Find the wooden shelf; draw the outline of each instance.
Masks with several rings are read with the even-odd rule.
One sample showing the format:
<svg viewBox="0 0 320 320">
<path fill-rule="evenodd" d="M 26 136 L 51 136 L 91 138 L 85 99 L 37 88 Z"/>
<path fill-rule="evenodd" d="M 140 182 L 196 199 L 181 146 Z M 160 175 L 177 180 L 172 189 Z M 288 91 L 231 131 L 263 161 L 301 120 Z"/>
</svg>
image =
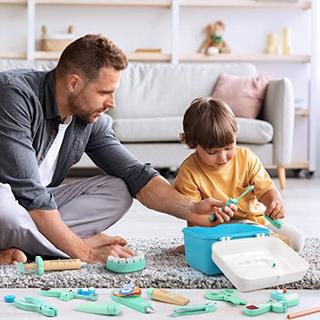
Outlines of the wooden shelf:
<svg viewBox="0 0 320 320">
<path fill-rule="evenodd" d="M 286 9 L 301 9 L 306 10 L 311 8 L 311 1 L 284 2 L 280 1 L 268 1 L 246 0 L 180 0 L 180 6 L 205 7 L 222 7 L 255 8 L 277 8 L 277 9 L 281 8 Z"/>
<path fill-rule="evenodd" d="M 159 62 L 169 62 L 171 58 L 171 54 L 159 53 L 128 53 L 127 56 L 129 61 L 134 61 Z M 54 52 L 40 51 L 36 51 L 35 54 L 35 59 L 40 60 L 56 60 L 60 58 L 61 52 Z"/>
<path fill-rule="evenodd" d="M 123 6 L 127 7 L 132 6 L 140 7 L 142 6 L 147 7 L 145 6 L 164 7 L 171 7 L 171 0 L 115 0 L 35 0 L 37 4 L 46 5 L 74 5 L 97 6 Z"/>
<path fill-rule="evenodd" d="M 295 110 L 295 114 L 296 116 L 307 117 L 309 116 L 310 112 L 308 108 L 296 108 Z"/>
<path fill-rule="evenodd" d="M 27 4 L 27 0 L 0 0 L 0 5 L 3 4 L 11 4 L 9 5 L 13 4 L 20 5 L 25 5 Z"/>
<path fill-rule="evenodd" d="M 171 56 L 170 54 L 162 53 L 128 53 L 127 56 L 130 62 L 131 61 L 137 61 L 141 62 L 145 61 L 154 62 L 170 62 L 171 58 Z"/>
<path fill-rule="evenodd" d="M 283 62 L 295 62 L 306 63 L 310 62 L 310 55 L 282 55 L 260 54 L 254 54 L 250 55 L 244 54 L 240 55 L 234 54 L 220 54 L 209 56 L 203 55 L 205 54 L 196 53 L 194 54 L 186 54 L 180 56 L 180 61 L 183 62 Z"/>
<path fill-rule="evenodd" d="M 36 51 L 34 55 L 34 59 L 39 60 L 56 60 L 60 58 L 61 52 L 56 52 L 40 51 Z"/>
<path fill-rule="evenodd" d="M 292 163 L 288 165 L 285 166 L 286 169 L 309 169 L 309 162 L 307 161 L 303 161 L 305 162 L 300 162 Z M 265 165 L 265 168 L 268 169 L 276 169 L 276 166 L 274 165 Z"/>
<path fill-rule="evenodd" d="M 0 58 L 3 59 L 26 59 L 27 55 L 26 52 L 25 52 L 3 51 L 5 52 L 0 52 Z"/>
</svg>

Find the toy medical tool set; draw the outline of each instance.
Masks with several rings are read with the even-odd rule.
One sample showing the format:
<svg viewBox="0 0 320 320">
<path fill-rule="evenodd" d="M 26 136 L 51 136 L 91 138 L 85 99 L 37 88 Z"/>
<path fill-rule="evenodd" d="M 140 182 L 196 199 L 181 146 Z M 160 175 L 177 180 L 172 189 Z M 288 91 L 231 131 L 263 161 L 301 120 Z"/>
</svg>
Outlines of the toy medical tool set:
<svg viewBox="0 0 320 320">
<path fill-rule="evenodd" d="M 299 304 L 299 295 L 284 289 L 279 289 L 272 291 L 271 296 L 264 302 L 258 305 L 248 304 L 246 301 L 239 297 L 237 291 L 233 289 L 225 289 L 219 292 L 213 291 L 207 292 L 204 298 L 215 301 L 225 302 L 239 309 L 239 311 L 248 316 L 257 316 L 268 312 L 281 313 L 286 313 L 289 307 L 295 306 Z M 93 300 L 74 307 L 75 311 L 94 314 L 110 316 L 119 316 L 123 310 L 121 305 L 146 314 L 156 312 L 156 310 L 149 300 L 141 297 L 142 290 L 132 284 L 127 284 L 123 288 L 111 291 L 111 298 L 112 302 L 97 302 Z M 58 315 L 58 309 L 54 306 L 47 303 L 41 298 L 27 296 L 22 299 L 17 299 L 13 296 L 7 295 L 3 298 L 6 303 L 24 311 L 36 312 L 48 317 L 54 317 Z M 206 302 L 202 304 L 174 307 L 170 316 L 174 317 L 210 313 L 218 311 L 219 307 L 217 302 Z M 149 288 L 146 293 L 149 298 L 167 303 L 171 305 L 177 303 L 189 303 L 189 299 L 162 289 Z M 61 298 L 58 294 L 59 290 L 50 289 L 44 291 L 51 292 L 53 294 L 48 296 Z M 90 288 L 91 294 L 98 298 L 94 288 Z M 39 293 L 43 295 L 43 289 Z M 89 295 L 83 294 L 84 297 Z M 63 300 L 68 301 L 71 299 Z"/>
</svg>

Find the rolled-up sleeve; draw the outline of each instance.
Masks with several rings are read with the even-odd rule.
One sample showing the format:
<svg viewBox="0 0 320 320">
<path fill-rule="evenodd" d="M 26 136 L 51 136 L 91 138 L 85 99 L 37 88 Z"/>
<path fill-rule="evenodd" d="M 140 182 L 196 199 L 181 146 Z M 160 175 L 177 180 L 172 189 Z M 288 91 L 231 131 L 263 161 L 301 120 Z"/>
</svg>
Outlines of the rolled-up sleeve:
<svg viewBox="0 0 320 320">
<path fill-rule="evenodd" d="M 1 85 L 0 90 L 0 181 L 4 183 L 8 183 L 11 187 L 16 199 L 26 210 L 35 209 L 54 209 L 57 207 L 53 197 L 41 184 L 35 150 L 33 149 L 32 128 L 33 114 L 30 100 L 32 97 L 27 96 L 25 92 L 17 87 L 15 88 L 5 85 Z"/>
<path fill-rule="evenodd" d="M 116 137 L 112 129 L 112 119 L 107 115 L 103 115 L 93 126 L 89 140 L 86 148 L 86 152 L 88 155 L 97 166 L 110 175 L 118 177 L 124 180 L 132 196 L 135 197 L 141 188 L 152 178 L 160 174 L 148 163 L 142 163 L 131 154 L 120 142 Z"/>
</svg>

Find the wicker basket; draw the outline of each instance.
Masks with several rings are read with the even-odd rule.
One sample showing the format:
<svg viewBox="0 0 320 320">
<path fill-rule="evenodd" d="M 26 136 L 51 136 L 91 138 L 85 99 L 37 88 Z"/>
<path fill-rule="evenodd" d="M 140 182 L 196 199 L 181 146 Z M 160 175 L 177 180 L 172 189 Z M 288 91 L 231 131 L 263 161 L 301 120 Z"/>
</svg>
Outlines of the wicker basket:
<svg viewBox="0 0 320 320">
<path fill-rule="evenodd" d="M 49 34 L 47 33 L 47 29 L 44 25 L 42 28 L 42 37 L 40 45 L 42 51 L 46 51 L 57 52 L 63 51 L 65 47 L 75 39 L 74 33 L 74 29 L 71 25 L 69 28 L 69 32 L 64 34 Z"/>
</svg>

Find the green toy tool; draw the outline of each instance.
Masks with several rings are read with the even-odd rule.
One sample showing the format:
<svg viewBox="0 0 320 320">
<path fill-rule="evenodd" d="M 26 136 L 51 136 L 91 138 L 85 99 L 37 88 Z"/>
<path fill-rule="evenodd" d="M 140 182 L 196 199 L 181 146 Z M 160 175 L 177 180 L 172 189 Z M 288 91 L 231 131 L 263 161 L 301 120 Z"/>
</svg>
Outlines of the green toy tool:
<svg viewBox="0 0 320 320">
<path fill-rule="evenodd" d="M 151 304 L 140 296 L 116 296 L 112 293 L 119 292 L 116 290 L 112 292 L 111 297 L 112 300 L 119 303 L 143 313 L 152 313 L 154 310 Z"/>
<path fill-rule="evenodd" d="M 208 292 L 205 296 L 207 299 L 217 301 L 222 301 L 231 302 L 232 304 L 239 305 L 245 305 L 248 303 L 237 296 L 237 291 L 234 289 L 225 289 L 220 292 Z"/>
<path fill-rule="evenodd" d="M 278 220 L 275 220 L 270 217 L 271 216 L 266 215 L 264 216 L 266 220 L 276 228 L 279 229 L 281 229 L 283 224 L 282 225 L 282 221 Z"/>
<path fill-rule="evenodd" d="M 76 307 L 75 308 L 76 311 L 82 312 L 95 314 L 112 316 L 116 316 L 120 314 L 120 310 L 121 308 L 119 304 L 114 302 L 110 302 L 112 303 L 87 303 L 80 305 Z"/>
<path fill-rule="evenodd" d="M 243 309 L 243 313 L 248 316 L 255 316 L 263 314 L 267 312 L 282 313 L 288 312 L 287 311 L 287 306 L 286 304 L 281 302 L 270 301 L 268 302 L 257 306 L 255 305 L 248 305 Z"/>
<path fill-rule="evenodd" d="M 172 316 L 175 317 L 183 316 L 188 315 L 193 315 L 197 314 L 208 313 L 216 311 L 217 308 L 215 303 L 212 303 L 211 302 L 201 305 L 188 306 L 178 307 L 174 308 Z"/>
<path fill-rule="evenodd" d="M 42 288 L 41 290 L 40 288 L 40 293 L 42 296 L 55 297 L 56 297 L 63 301 L 68 301 L 74 299 L 88 300 L 95 301 L 98 299 L 98 295 L 96 294 L 85 295 L 79 294 L 76 293 L 71 290 L 63 290 L 47 288 Z"/>
<path fill-rule="evenodd" d="M 294 293 L 284 290 L 275 290 L 271 293 L 271 297 L 276 300 L 269 300 L 265 303 L 257 306 L 255 305 L 248 305 L 243 309 L 243 313 L 248 316 L 254 316 L 263 314 L 267 312 L 282 313 L 287 312 L 288 307 L 295 306 L 299 303 L 299 298 L 298 294 Z"/>
<path fill-rule="evenodd" d="M 248 193 L 252 191 L 254 189 L 254 185 L 250 185 L 241 195 L 236 198 L 230 198 L 226 201 L 225 206 L 231 206 L 229 205 L 233 204 L 237 205 L 242 198 Z M 215 214 L 213 212 L 209 218 L 210 221 L 212 222 L 216 220 L 217 219 Z"/>
<path fill-rule="evenodd" d="M 32 296 L 27 296 L 22 300 L 15 300 L 14 303 L 15 307 L 27 311 L 31 311 L 40 313 L 48 317 L 52 317 L 57 316 L 58 312 L 56 308 L 54 306 L 45 304 L 44 300 L 40 298 L 30 297 Z"/>
<path fill-rule="evenodd" d="M 107 259 L 106 263 L 105 268 L 113 272 L 120 273 L 127 273 L 134 272 L 142 270 L 146 267 L 146 260 L 144 255 L 143 252 L 137 252 L 136 256 L 128 258 L 121 258 L 110 256 Z"/>
<path fill-rule="evenodd" d="M 271 297 L 276 300 L 286 304 L 288 307 L 295 306 L 299 304 L 299 295 L 296 293 L 291 292 L 286 290 L 278 289 L 280 290 L 275 290 L 271 293 Z"/>
</svg>

